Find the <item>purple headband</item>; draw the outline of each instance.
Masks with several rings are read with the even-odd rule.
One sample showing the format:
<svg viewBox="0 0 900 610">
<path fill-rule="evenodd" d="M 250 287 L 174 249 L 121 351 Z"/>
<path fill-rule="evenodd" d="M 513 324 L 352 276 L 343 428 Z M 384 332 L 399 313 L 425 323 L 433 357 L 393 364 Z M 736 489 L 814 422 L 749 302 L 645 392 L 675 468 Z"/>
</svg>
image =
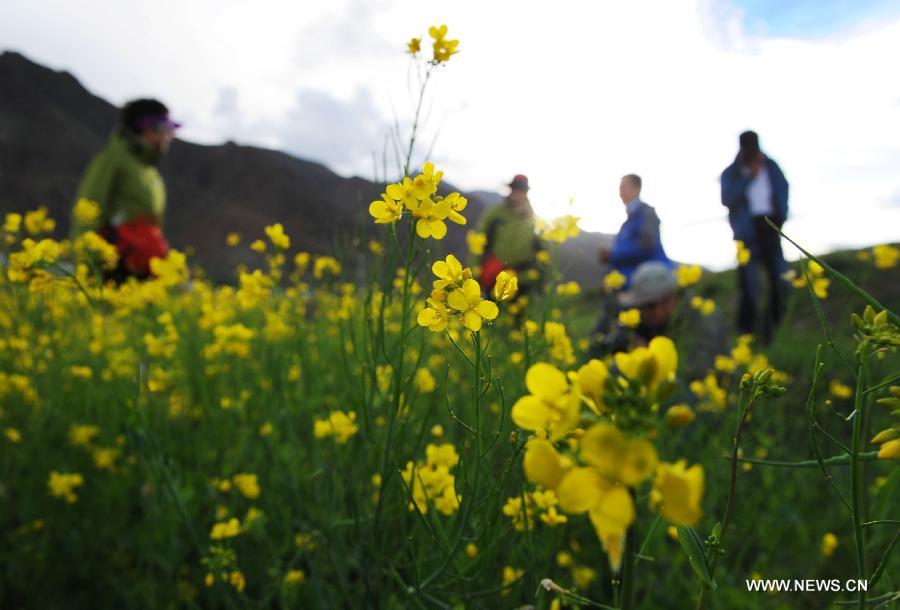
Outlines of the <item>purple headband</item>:
<svg viewBox="0 0 900 610">
<path fill-rule="evenodd" d="M 166 128 L 164 129 L 174 130 L 181 127 L 181 124 L 170 119 L 168 115 L 156 115 L 144 117 L 139 120 L 136 125 L 139 131 L 146 128 L 155 129 Z"/>
</svg>

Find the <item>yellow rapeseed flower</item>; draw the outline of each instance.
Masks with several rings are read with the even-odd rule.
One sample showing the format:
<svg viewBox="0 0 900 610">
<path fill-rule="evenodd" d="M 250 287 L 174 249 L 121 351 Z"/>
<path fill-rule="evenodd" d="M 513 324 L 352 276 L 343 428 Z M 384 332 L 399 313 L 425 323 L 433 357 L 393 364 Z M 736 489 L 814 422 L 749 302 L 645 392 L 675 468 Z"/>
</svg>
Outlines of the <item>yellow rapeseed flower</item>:
<svg viewBox="0 0 900 610">
<path fill-rule="evenodd" d="M 673 464 L 663 463 L 658 466 L 654 487 L 651 493 L 651 507 L 660 509 L 664 518 L 677 525 L 694 525 L 702 515 L 700 504 L 704 487 L 704 472 L 702 466 L 698 464 L 687 469 L 685 460 L 681 460 Z"/>
<path fill-rule="evenodd" d="M 372 201 L 369 207 L 369 214 L 375 218 L 375 223 L 382 224 L 393 223 L 400 219 L 403 211 L 403 207 L 401 203 L 392 199 L 386 194 L 382 194 L 382 199 L 378 200 Z"/>
<path fill-rule="evenodd" d="M 882 443 L 877 455 L 879 459 L 891 459 L 900 460 L 900 438 L 898 438 Z"/>
<path fill-rule="evenodd" d="M 260 487 L 258 483 L 258 479 L 256 474 L 240 473 L 232 476 L 232 481 L 241 493 L 243 495 L 248 499 L 254 500 L 260 496 Z"/>
<path fill-rule="evenodd" d="M 641 317 L 640 310 L 634 308 L 622 311 L 618 314 L 618 322 L 623 326 L 630 328 L 636 328 L 640 323 Z"/>
<path fill-rule="evenodd" d="M 85 227 L 92 226 L 100 218 L 101 212 L 100 206 L 97 202 L 84 198 L 79 198 L 73 209 L 73 216 L 78 226 Z"/>
<path fill-rule="evenodd" d="M 633 380 L 640 380 L 648 385 L 649 389 L 655 389 L 663 382 L 672 380 L 677 369 L 678 359 L 678 354 L 673 341 L 667 337 L 659 336 L 652 339 L 647 347 L 639 347 L 627 353 L 619 352 L 614 355 L 615 363 L 621 374 Z"/>
<path fill-rule="evenodd" d="M 22 220 L 22 215 L 17 213 L 7 213 L 4 218 L 3 231 L 10 234 L 15 234 L 20 231 Z"/>
<path fill-rule="evenodd" d="M 608 292 L 613 292 L 622 288 L 627 283 L 627 278 L 622 274 L 616 270 L 612 270 L 604 276 L 603 283 L 604 289 Z"/>
<path fill-rule="evenodd" d="M 462 320 L 465 327 L 474 332 L 480 331 L 483 320 L 494 320 L 500 312 L 497 305 L 491 301 L 482 298 L 479 284 L 473 279 L 466 279 L 461 286 L 449 294 L 447 298 L 447 304 L 456 312 L 462 314 Z"/>
<path fill-rule="evenodd" d="M 750 250 L 746 248 L 743 241 L 736 241 L 737 255 L 738 262 L 740 266 L 744 266 L 750 261 L 751 255 Z"/>
<path fill-rule="evenodd" d="M 434 62 L 445 62 L 449 60 L 451 56 L 459 52 L 457 48 L 458 44 L 458 40 L 446 40 L 447 28 L 446 24 L 439 26 L 430 26 L 429 33 L 433 40 L 433 44 Z"/>
<path fill-rule="evenodd" d="M 276 248 L 283 249 L 288 249 L 290 246 L 290 238 L 284 231 L 283 227 L 279 222 L 272 225 L 266 226 L 264 230 L 271 242 Z"/>
<path fill-rule="evenodd" d="M 306 576 L 303 570 L 294 569 L 287 572 L 283 579 L 283 583 L 288 586 L 295 586 L 300 584 L 304 581 Z"/>
<path fill-rule="evenodd" d="M 50 474 L 48 482 L 48 488 L 51 496 L 63 498 L 69 503 L 73 503 L 77 501 L 78 497 L 74 492 L 75 489 L 83 485 L 84 480 L 81 474 L 77 473 L 60 473 L 54 470 Z"/>
<path fill-rule="evenodd" d="M 698 283 L 702 277 L 703 272 L 701 267 L 697 265 L 679 265 L 676 271 L 676 276 L 679 286 L 686 287 Z"/>
<path fill-rule="evenodd" d="M 561 438 L 577 424 L 580 399 L 580 392 L 576 389 L 572 390 L 565 375 L 551 364 L 538 363 L 531 366 L 526 374 L 525 384 L 529 394 L 517 400 L 512 409 L 511 416 L 514 422 L 523 429 L 534 431 L 544 430 L 548 432 L 553 440 Z"/>
<path fill-rule="evenodd" d="M 823 556 L 827 558 L 832 556 L 838 545 L 838 540 L 835 534 L 829 532 L 825 534 L 824 533 L 821 544 L 821 551 Z"/>
<path fill-rule="evenodd" d="M 94 437 L 99 434 L 99 427 L 92 425 L 72 425 L 69 429 L 68 436 L 70 444 L 75 447 L 89 447 Z"/>
<path fill-rule="evenodd" d="M 829 385 L 829 390 L 832 396 L 839 399 L 844 400 L 850 399 L 853 395 L 853 388 L 850 387 L 836 379 L 832 379 Z"/>
<path fill-rule="evenodd" d="M 892 245 L 886 244 L 875 246 L 872 250 L 875 267 L 879 269 L 887 269 L 892 268 L 900 262 L 900 249 Z"/>
<path fill-rule="evenodd" d="M 667 425 L 671 428 L 683 428 L 692 422 L 695 418 L 695 414 L 692 408 L 686 404 L 678 404 L 670 407 L 667 411 L 665 416 Z"/>
<path fill-rule="evenodd" d="M 487 235 L 484 233 L 473 231 L 468 231 L 466 237 L 467 245 L 470 253 L 475 256 L 481 256 L 484 252 L 487 241 Z"/>
<path fill-rule="evenodd" d="M 426 368 L 419 368 L 416 372 L 414 379 L 414 383 L 419 391 L 425 393 L 431 393 L 436 387 L 436 382 L 430 371 Z"/>
<path fill-rule="evenodd" d="M 342 411 L 332 411 L 329 415 L 327 419 L 318 419 L 314 421 L 314 436 L 317 438 L 325 438 L 329 436 L 333 436 L 336 443 L 341 444 L 347 443 L 350 438 L 358 432 L 358 427 L 356 423 L 356 414 L 352 411 L 346 413 Z"/>
<path fill-rule="evenodd" d="M 421 38 L 417 38 L 413 37 L 407 44 L 407 53 L 414 56 L 421 51 L 421 47 L 420 46 L 421 42 Z"/>
<path fill-rule="evenodd" d="M 518 279 L 516 273 L 510 270 L 503 270 L 497 275 L 493 290 L 494 299 L 499 302 L 509 300 L 515 297 L 518 291 Z"/>
</svg>

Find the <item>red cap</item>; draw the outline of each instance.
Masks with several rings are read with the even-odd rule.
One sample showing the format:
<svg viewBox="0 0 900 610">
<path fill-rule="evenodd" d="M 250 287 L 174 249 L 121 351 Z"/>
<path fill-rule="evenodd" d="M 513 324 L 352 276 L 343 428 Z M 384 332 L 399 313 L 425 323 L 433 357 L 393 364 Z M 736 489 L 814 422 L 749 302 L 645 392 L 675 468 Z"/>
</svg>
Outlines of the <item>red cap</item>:
<svg viewBox="0 0 900 610">
<path fill-rule="evenodd" d="M 512 189 L 525 190 L 529 190 L 529 182 L 527 176 L 520 174 L 514 176 L 513 180 L 507 185 Z"/>
</svg>

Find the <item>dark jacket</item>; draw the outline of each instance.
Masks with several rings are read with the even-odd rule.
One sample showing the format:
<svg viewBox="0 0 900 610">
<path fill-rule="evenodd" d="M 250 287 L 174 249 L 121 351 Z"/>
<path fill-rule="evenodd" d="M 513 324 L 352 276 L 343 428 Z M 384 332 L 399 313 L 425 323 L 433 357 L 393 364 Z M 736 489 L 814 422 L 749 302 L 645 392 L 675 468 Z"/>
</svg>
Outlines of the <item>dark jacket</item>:
<svg viewBox="0 0 900 610">
<path fill-rule="evenodd" d="M 660 221 L 654 208 L 642 201 L 638 200 L 638 204 L 634 210 L 630 211 L 614 241 L 610 255 L 610 264 L 630 281 L 631 275 L 640 264 L 649 261 L 659 261 L 671 266 L 671 262 L 665 252 L 660 239 Z"/>
<path fill-rule="evenodd" d="M 734 239 L 750 243 L 755 239 L 753 219 L 746 194 L 747 189 L 753 178 L 743 172 L 741 163 L 737 159 L 721 173 L 721 196 L 722 202 L 728 209 L 728 218 L 734 235 Z M 774 213 L 773 221 L 780 227 L 788 217 L 788 183 L 777 162 L 765 156 L 766 170 L 771 184 L 772 202 Z"/>
</svg>

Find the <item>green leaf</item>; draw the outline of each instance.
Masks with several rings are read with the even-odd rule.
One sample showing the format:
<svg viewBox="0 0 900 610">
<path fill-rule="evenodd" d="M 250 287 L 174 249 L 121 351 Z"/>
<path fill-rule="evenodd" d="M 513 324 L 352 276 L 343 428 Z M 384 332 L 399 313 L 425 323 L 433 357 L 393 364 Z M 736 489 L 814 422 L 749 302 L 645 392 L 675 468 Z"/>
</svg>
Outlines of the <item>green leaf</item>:
<svg viewBox="0 0 900 610">
<path fill-rule="evenodd" d="M 685 526 L 678 526 L 677 528 L 679 541 L 688 558 L 691 565 L 702 581 L 714 591 L 717 590 L 717 586 L 708 569 L 706 553 L 702 543 L 697 533 L 693 528 Z"/>
</svg>

